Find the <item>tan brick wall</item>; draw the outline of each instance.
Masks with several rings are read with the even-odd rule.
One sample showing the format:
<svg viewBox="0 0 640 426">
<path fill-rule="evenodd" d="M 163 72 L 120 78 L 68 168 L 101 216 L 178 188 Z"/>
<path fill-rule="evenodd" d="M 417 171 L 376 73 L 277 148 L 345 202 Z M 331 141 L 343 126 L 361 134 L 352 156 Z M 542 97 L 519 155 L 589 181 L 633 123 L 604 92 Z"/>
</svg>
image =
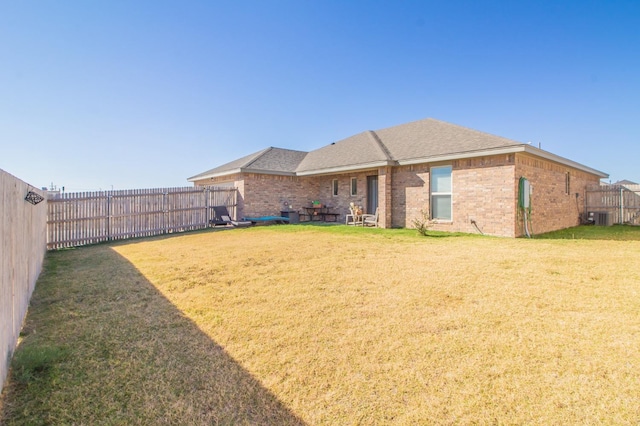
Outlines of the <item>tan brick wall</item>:
<svg viewBox="0 0 640 426">
<path fill-rule="evenodd" d="M 351 202 L 366 209 L 367 201 L 367 176 L 379 174 L 376 169 L 371 171 L 320 176 L 314 178 L 318 180 L 319 186 L 317 199 L 323 204 L 331 207 L 331 210 L 341 214 L 337 221 L 344 222 L 345 215 L 349 213 L 349 206 Z M 351 194 L 351 178 L 357 178 L 357 194 L 353 196 Z M 332 183 L 333 179 L 338 179 L 338 195 L 333 197 L 332 188 Z"/>
<path fill-rule="evenodd" d="M 365 172 L 309 177 L 300 177 L 245 173 L 195 182 L 195 185 L 223 185 L 232 184 L 239 189 L 238 210 L 238 217 L 247 217 L 279 214 L 286 202 L 293 206 L 293 210 L 300 211 L 306 206 L 310 206 L 313 200 L 320 201 L 323 205 L 330 206 L 332 211 L 340 213 L 339 222 L 344 222 L 345 216 L 349 211 L 349 204 L 353 202 L 359 206 L 366 206 L 366 176 L 378 174 L 376 170 Z M 351 178 L 357 178 L 357 195 L 351 196 Z M 338 195 L 333 197 L 332 186 L 333 179 L 338 179 Z"/>
<path fill-rule="evenodd" d="M 599 183 L 598 177 L 564 165 L 522 153 L 463 159 L 450 162 L 383 168 L 363 172 L 309 177 L 278 176 L 247 173 L 196 182 L 196 185 L 221 185 L 233 183 L 239 190 L 238 216 L 257 216 L 279 214 L 286 202 L 298 211 L 315 199 L 342 215 L 337 220 L 342 223 L 351 203 L 367 207 L 367 176 L 378 175 L 380 223 L 384 227 L 413 227 L 413 220 L 419 217 L 421 210 L 429 211 L 429 168 L 433 166 L 452 165 L 453 205 L 453 222 L 435 224 L 432 229 L 454 232 L 478 233 L 471 222 L 472 218 L 483 233 L 496 236 L 515 237 L 524 235 L 522 214 L 518 210 L 517 203 L 519 178 L 524 175 L 532 184 L 532 218 L 533 233 L 541 233 L 577 225 L 584 206 L 585 186 Z M 358 193 L 351 197 L 350 186 L 352 177 L 357 178 Z M 332 179 L 338 179 L 338 196 L 332 194 Z M 570 176 L 570 194 L 566 193 L 566 174 Z"/>
<path fill-rule="evenodd" d="M 509 237 L 514 237 L 514 224 L 516 212 L 514 185 L 514 154 L 453 161 L 453 222 L 451 226 L 453 231 L 477 233 L 478 231 L 471 221 L 475 221 L 478 227 L 484 234 Z"/>
<path fill-rule="evenodd" d="M 424 164 L 399 167 L 395 169 L 393 176 L 393 214 L 392 225 L 396 227 L 413 227 L 413 220 L 420 217 L 422 210 L 429 211 L 430 186 L 429 175 L 429 166 L 452 165 L 452 198 L 452 222 L 436 223 L 431 229 L 453 232 L 479 233 L 471 223 L 473 218 L 482 232 L 489 235 L 514 236 L 513 224 L 515 219 L 515 211 L 513 186 L 514 176 L 514 155 L 501 155 L 460 160 L 444 163 Z"/>
<path fill-rule="evenodd" d="M 318 190 L 318 185 L 317 181 L 311 178 L 302 177 L 253 174 L 248 173 L 244 175 L 243 186 L 243 215 L 248 217 L 270 215 L 279 215 L 281 211 L 285 210 L 287 205 L 291 205 L 294 211 L 299 211 L 302 207 L 310 204 L 313 194 L 317 194 Z"/>
<path fill-rule="evenodd" d="M 531 202 L 532 211 L 531 216 L 532 229 L 534 234 L 543 233 L 578 225 L 580 214 L 584 212 L 585 189 L 587 185 L 599 183 L 599 177 L 564 165 L 519 152 L 516 156 L 516 194 L 519 177 L 524 176 L 529 180 L 532 187 Z M 520 214 L 516 226 L 516 235 L 520 236 L 524 234 L 522 230 L 522 218 Z M 566 178 L 568 172 L 570 177 L 569 194 L 566 190 Z"/>
<path fill-rule="evenodd" d="M 378 173 L 378 207 L 379 211 L 378 222 L 378 226 L 384 228 L 388 228 L 392 226 L 392 215 L 393 209 L 392 205 L 393 199 L 393 167 L 380 167 Z"/>
<path fill-rule="evenodd" d="M 395 167 L 392 172 L 391 197 L 391 227 L 412 227 L 413 219 L 419 217 L 421 210 L 429 211 L 429 176 L 427 164 Z"/>
</svg>

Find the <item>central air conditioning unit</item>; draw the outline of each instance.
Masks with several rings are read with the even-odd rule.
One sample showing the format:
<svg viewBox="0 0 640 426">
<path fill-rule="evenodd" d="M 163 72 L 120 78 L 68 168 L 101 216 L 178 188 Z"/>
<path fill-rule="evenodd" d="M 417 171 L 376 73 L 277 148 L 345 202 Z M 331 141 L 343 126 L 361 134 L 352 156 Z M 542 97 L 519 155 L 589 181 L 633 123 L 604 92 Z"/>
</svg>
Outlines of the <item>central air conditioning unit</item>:
<svg viewBox="0 0 640 426">
<path fill-rule="evenodd" d="M 607 212 L 589 212 L 588 217 L 589 222 L 599 226 L 612 226 L 612 216 Z"/>
</svg>

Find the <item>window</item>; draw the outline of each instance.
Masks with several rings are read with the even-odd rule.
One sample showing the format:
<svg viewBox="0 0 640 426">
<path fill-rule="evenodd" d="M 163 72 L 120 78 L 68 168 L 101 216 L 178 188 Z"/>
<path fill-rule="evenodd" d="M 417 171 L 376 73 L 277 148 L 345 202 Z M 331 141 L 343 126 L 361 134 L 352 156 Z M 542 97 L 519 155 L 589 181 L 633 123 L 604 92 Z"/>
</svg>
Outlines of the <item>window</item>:
<svg viewBox="0 0 640 426">
<path fill-rule="evenodd" d="M 333 179 L 332 184 L 332 192 L 333 196 L 337 196 L 338 194 L 338 179 Z"/>
<path fill-rule="evenodd" d="M 448 221 L 452 220 L 452 166 L 442 166 L 440 167 L 431 167 L 430 172 L 431 200 L 431 218 L 434 219 Z"/>
<path fill-rule="evenodd" d="M 350 195 L 353 196 L 357 195 L 357 178 L 351 178 L 351 191 Z"/>
<path fill-rule="evenodd" d="M 566 194 L 570 194 L 571 193 L 570 188 L 570 172 L 566 172 L 565 179 L 565 190 Z"/>
</svg>

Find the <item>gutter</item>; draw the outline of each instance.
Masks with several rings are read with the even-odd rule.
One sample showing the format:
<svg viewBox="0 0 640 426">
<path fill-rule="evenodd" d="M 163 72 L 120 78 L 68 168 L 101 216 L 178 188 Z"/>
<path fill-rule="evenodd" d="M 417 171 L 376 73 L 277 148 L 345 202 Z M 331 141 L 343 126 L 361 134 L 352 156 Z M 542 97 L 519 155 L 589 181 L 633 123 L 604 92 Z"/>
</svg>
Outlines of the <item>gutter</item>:
<svg viewBox="0 0 640 426">
<path fill-rule="evenodd" d="M 526 144 L 521 145 L 476 151 L 470 151 L 458 153 L 454 153 L 429 157 L 424 157 L 397 161 L 398 165 L 411 165 L 454 160 L 484 156 L 516 153 L 523 152 L 543 158 L 577 169 L 599 176 L 601 178 L 607 178 L 609 175 L 601 171 L 589 167 L 565 158 Z"/>
<path fill-rule="evenodd" d="M 284 176 L 296 176 L 296 172 L 291 172 L 268 170 L 259 169 L 241 168 L 235 169 L 209 174 L 192 177 L 186 180 L 190 182 L 193 182 L 205 179 L 210 179 L 218 177 L 222 177 L 240 173 L 251 173 L 264 174 Z"/>
<path fill-rule="evenodd" d="M 327 174 L 346 173 L 374 169 L 389 166 L 400 166 L 448 161 L 494 155 L 518 153 L 525 153 L 536 156 L 604 178 L 609 178 L 608 174 L 543 150 L 526 144 L 475 151 L 470 151 L 395 161 L 390 159 L 357 165 L 340 166 L 294 172 L 254 169 L 243 167 L 225 171 L 191 177 L 186 180 L 191 182 L 242 173 L 252 173 L 285 176 L 307 176 Z"/>
<path fill-rule="evenodd" d="M 345 173 L 350 172 L 366 170 L 371 169 L 375 169 L 380 167 L 393 166 L 398 164 L 397 162 L 389 160 L 375 162 L 357 165 L 341 166 L 327 168 L 321 169 L 309 170 L 301 171 L 296 173 L 297 176 L 305 176 L 325 174 Z"/>
</svg>

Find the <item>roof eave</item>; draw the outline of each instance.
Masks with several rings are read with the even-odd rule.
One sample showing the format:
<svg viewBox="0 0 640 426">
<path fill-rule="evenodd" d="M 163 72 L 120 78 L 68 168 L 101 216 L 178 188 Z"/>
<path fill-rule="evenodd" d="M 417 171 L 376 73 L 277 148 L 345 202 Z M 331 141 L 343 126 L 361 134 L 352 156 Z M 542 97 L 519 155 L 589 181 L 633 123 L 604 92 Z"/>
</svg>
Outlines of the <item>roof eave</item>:
<svg viewBox="0 0 640 426">
<path fill-rule="evenodd" d="M 259 169 L 243 168 L 239 170 L 244 173 L 266 174 L 269 175 L 290 176 L 296 176 L 296 172 L 282 171 Z"/>
<path fill-rule="evenodd" d="M 596 175 L 602 178 L 607 178 L 609 175 L 605 173 L 565 158 L 531 146 L 527 144 L 514 146 L 456 153 L 428 157 L 424 157 L 398 161 L 398 165 L 409 165 L 447 161 L 484 156 L 516 153 L 521 152 L 525 152 L 529 154 L 534 155 Z"/>
<path fill-rule="evenodd" d="M 187 181 L 192 182 L 201 181 L 199 180 L 209 179 L 226 176 L 234 174 L 241 173 L 243 170 L 240 168 L 214 173 L 204 174 L 194 176 L 187 179 Z"/>
<path fill-rule="evenodd" d="M 523 145 L 524 151 L 530 154 L 539 156 L 549 160 L 563 164 L 598 176 L 601 178 L 608 178 L 609 174 L 603 172 L 589 167 L 581 164 L 560 156 L 556 155 L 538 148 L 533 147 L 527 144 L 528 145 Z"/>
<path fill-rule="evenodd" d="M 221 177 L 228 176 L 241 173 L 245 173 L 266 174 L 270 175 L 291 176 L 295 176 L 296 172 L 278 171 L 262 169 L 242 168 L 237 168 L 232 170 L 222 171 L 217 173 L 205 174 L 192 177 L 187 179 L 189 182 L 193 182 L 207 179 L 211 179 Z"/>
<path fill-rule="evenodd" d="M 342 166 L 302 171 L 295 173 L 299 176 L 306 176 L 326 174 L 333 174 L 351 172 L 377 168 L 380 167 L 392 166 L 398 164 L 394 161 L 386 160 L 376 162 L 353 165 Z"/>
</svg>

